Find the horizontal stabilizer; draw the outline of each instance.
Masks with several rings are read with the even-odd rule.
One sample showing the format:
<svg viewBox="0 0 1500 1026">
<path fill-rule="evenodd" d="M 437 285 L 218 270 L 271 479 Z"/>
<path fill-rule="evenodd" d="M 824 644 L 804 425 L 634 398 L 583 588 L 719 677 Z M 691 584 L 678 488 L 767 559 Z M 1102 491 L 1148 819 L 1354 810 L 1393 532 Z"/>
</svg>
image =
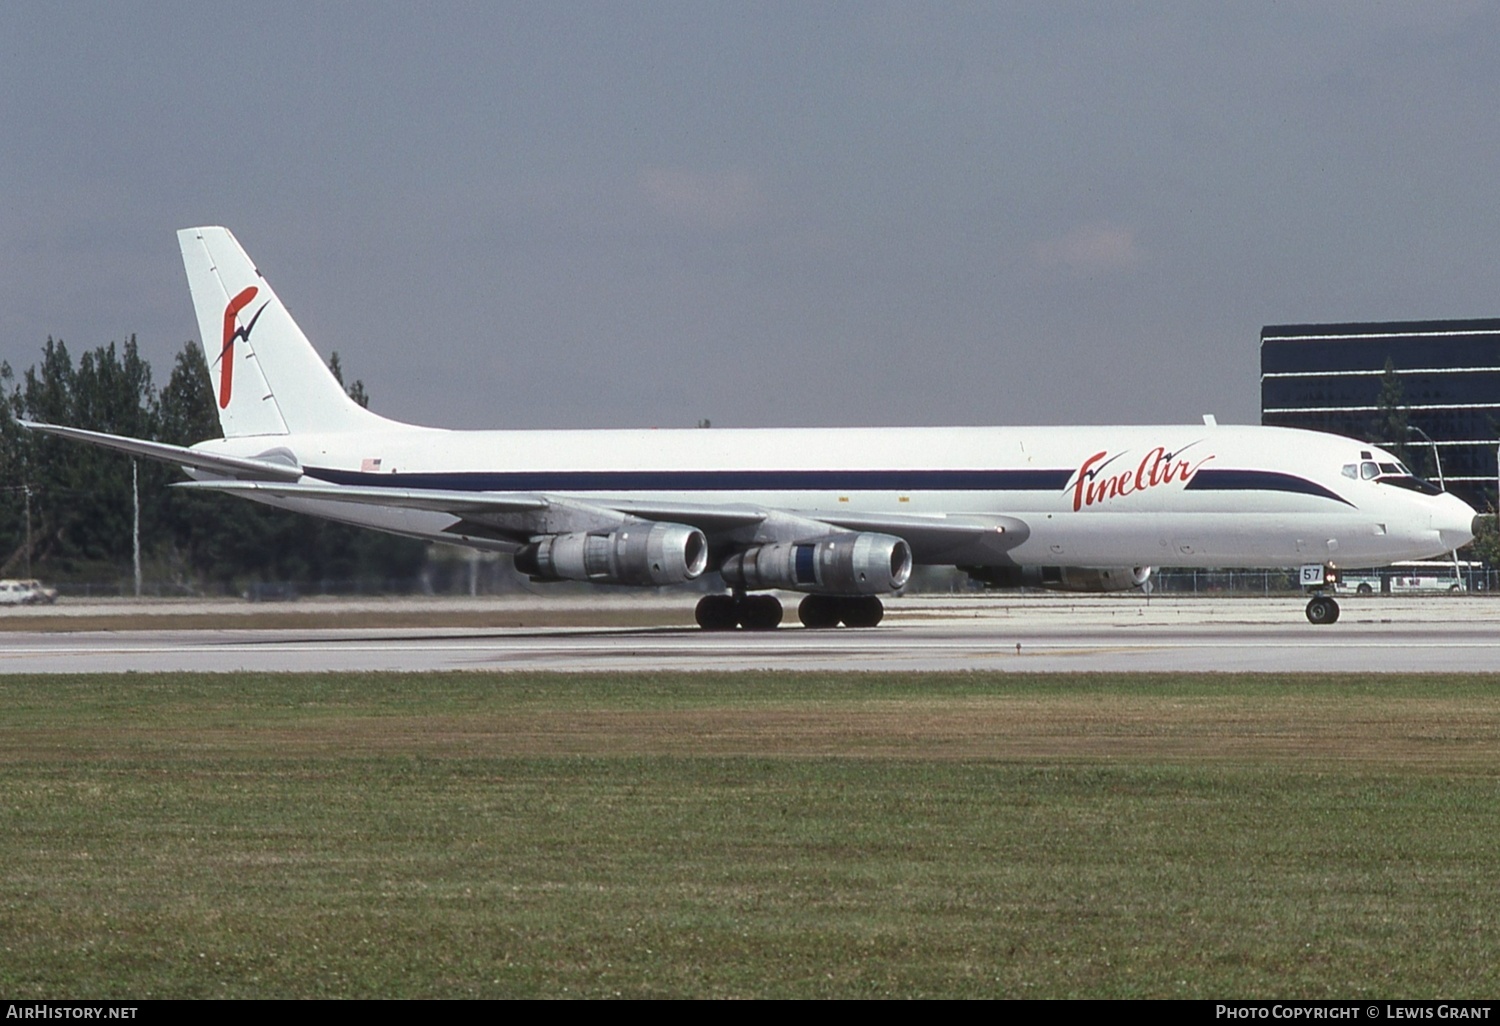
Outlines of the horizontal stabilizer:
<svg viewBox="0 0 1500 1026">
<path fill-rule="evenodd" d="M 20 420 L 18 424 L 28 429 L 116 450 L 128 454 L 233 477 L 273 481 L 294 481 L 302 477 L 302 468 L 295 464 L 217 454 L 169 444 L 73 428 Z"/>
</svg>

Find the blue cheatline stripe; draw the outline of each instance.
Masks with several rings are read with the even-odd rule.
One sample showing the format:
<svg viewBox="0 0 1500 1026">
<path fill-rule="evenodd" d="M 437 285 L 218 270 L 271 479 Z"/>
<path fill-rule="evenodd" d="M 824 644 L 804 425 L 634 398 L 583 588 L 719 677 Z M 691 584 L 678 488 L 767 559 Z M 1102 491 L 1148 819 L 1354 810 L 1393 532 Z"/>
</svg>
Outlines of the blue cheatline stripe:
<svg viewBox="0 0 1500 1026">
<path fill-rule="evenodd" d="M 1217 469 L 1204 469 L 1198 471 L 1185 487 L 1185 490 L 1204 491 L 1278 491 L 1309 495 L 1331 499 L 1351 506 L 1355 505 L 1328 489 L 1312 481 L 1285 473 L 1268 471 Z"/>
<path fill-rule="evenodd" d="M 426 473 L 370 473 L 306 467 L 307 475 L 334 484 L 424 490 L 573 493 L 588 492 L 867 491 L 1004 491 L 1008 492 L 1063 491 L 1073 477 L 1073 470 L 888 470 L 622 471 L 548 471 Z"/>
<path fill-rule="evenodd" d="M 801 491 L 845 492 L 866 491 L 911 492 L 926 491 L 1061 492 L 1071 486 L 1074 470 L 994 470 L 638 471 L 541 471 L 424 473 L 373 473 L 306 467 L 307 475 L 332 484 L 421 490 L 570 493 L 599 492 L 718 492 Z M 1279 472 L 1204 468 L 1186 484 L 1186 491 L 1275 491 L 1310 495 L 1354 505 L 1328 489 L 1307 479 Z"/>
</svg>

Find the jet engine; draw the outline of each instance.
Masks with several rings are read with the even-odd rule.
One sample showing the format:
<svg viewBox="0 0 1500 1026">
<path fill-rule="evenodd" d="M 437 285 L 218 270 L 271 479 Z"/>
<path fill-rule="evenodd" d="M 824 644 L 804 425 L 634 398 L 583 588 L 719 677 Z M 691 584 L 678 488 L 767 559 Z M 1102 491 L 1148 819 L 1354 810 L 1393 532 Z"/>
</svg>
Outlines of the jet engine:
<svg viewBox="0 0 1500 1026">
<path fill-rule="evenodd" d="M 629 522 L 609 532 L 579 532 L 546 536 L 515 551 L 514 563 L 517 570 L 541 581 L 573 580 L 609 584 L 638 585 L 660 585 L 681 583 L 700 577 L 708 563 L 708 542 L 702 531 L 684 524 Z"/>
<path fill-rule="evenodd" d="M 764 544 L 726 558 L 720 572 L 729 586 L 750 590 L 776 588 L 836 595 L 873 595 L 896 591 L 908 582 L 913 567 L 910 546 L 900 537 L 875 533 L 839 533 L 818 539 Z"/>
<path fill-rule="evenodd" d="M 960 567 L 971 578 L 990 588 L 1013 588 L 1030 587 L 1069 592 L 1102 592 L 1123 591 L 1144 586 L 1150 576 L 1152 567 L 1126 567 L 1094 568 L 1037 566 L 981 567 Z"/>
</svg>

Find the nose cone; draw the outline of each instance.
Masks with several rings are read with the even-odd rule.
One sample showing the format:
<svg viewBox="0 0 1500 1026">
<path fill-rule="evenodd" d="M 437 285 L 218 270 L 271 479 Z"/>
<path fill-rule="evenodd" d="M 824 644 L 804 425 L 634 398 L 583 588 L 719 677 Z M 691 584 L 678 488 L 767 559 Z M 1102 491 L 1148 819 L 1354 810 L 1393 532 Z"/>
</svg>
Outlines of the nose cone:
<svg viewBox="0 0 1500 1026">
<path fill-rule="evenodd" d="M 1436 497 L 1437 505 L 1432 514 L 1432 526 L 1438 533 L 1445 550 L 1453 550 L 1469 543 L 1477 532 L 1477 522 L 1479 518 L 1474 509 L 1462 500 L 1446 493 Z"/>
</svg>

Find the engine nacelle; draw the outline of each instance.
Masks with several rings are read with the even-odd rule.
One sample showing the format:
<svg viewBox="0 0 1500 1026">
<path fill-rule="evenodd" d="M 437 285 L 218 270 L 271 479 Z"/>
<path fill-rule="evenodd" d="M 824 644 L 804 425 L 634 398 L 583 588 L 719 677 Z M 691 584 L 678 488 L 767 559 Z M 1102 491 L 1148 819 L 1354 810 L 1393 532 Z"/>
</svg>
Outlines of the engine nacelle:
<svg viewBox="0 0 1500 1026">
<path fill-rule="evenodd" d="M 909 545 L 901 538 L 881 533 L 840 533 L 818 539 L 760 545 L 726 558 L 720 572 L 728 585 L 749 590 L 779 588 L 805 592 L 844 595 L 883 594 L 901 589 L 911 577 L 912 557 Z"/>
<path fill-rule="evenodd" d="M 579 532 L 547 536 L 520 549 L 513 556 L 517 571 L 541 580 L 572 580 L 625 585 L 661 585 L 681 583 L 698 578 L 708 565 L 708 542 L 702 531 L 686 525 L 642 522 L 625 524 L 609 532 Z"/>
<path fill-rule="evenodd" d="M 1143 586 L 1150 577 L 1152 567 L 1081 568 L 1077 567 L 1022 566 L 1018 567 L 960 567 L 973 579 L 991 588 L 1011 588 L 1032 587 L 1058 591 L 1081 592 L 1106 592 L 1123 591 Z"/>
</svg>

